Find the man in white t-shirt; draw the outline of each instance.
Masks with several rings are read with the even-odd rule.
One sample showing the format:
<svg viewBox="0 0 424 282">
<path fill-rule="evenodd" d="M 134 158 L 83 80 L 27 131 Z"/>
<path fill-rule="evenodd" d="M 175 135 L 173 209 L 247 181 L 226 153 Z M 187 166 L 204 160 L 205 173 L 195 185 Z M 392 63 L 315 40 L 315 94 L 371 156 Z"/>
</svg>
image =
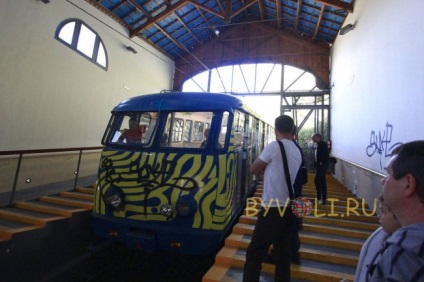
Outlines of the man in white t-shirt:
<svg viewBox="0 0 424 282">
<path fill-rule="evenodd" d="M 288 205 L 290 198 L 285 175 L 283 161 L 278 142 L 282 142 L 286 153 L 290 176 L 292 183 L 292 187 L 302 160 L 301 154 L 299 150 L 292 140 L 292 131 L 294 127 L 294 123 L 292 118 L 285 115 L 281 115 L 275 119 L 275 130 L 276 140 L 265 147 L 259 158 L 254 161 L 250 167 L 250 171 L 260 178 L 263 173 L 263 192 L 262 196 L 263 204 L 262 208 L 258 215 L 257 221 L 253 235 L 246 254 L 246 261 L 243 276 L 243 281 L 259 281 L 262 261 L 266 258 L 270 245 L 274 244 L 275 276 L 275 281 L 290 281 L 290 246 L 292 239 L 293 225 L 295 224 L 294 217 Z"/>
</svg>

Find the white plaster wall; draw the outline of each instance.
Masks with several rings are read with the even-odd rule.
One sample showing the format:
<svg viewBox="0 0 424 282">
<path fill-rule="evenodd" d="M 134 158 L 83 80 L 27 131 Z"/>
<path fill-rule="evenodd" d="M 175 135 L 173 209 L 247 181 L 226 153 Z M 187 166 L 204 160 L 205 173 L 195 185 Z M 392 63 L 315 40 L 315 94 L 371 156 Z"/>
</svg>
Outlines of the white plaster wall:
<svg viewBox="0 0 424 282">
<path fill-rule="evenodd" d="M 48 5 L 36 0 L 0 0 L 0 151 L 11 150 L 80 147 L 99 146 L 104 131 L 110 116 L 110 111 L 121 101 L 129 97 L 171 89 L 174 70 L 174 62 L 147 43 L 139 39 L 128 39 L 128 30 L 109 19 L 102 13 L 83 0 L 52 0 Z M 99 34 L 105 45 L 109 61 L 108 71 L 105 71 L 58 41 L 54 37 L 57 26 L 67 18 L 77 18 L 82 20 Z M 125 49 L 129 44 L 139 52 L 134 54 Z"/>
<path fill-rule="evenodd" d="M 368 198 L 376 196 L 382 191 L 379 180 L 389 159 L 388 154 L 391 147 L 397 144 L 424 138 L 424 120 L 422 116 L 424 101 L 423 91 L 424 87 L 424 38 L 422 34 L 424 27 L 422 12 L 424 8 L 424 1 L 418 0 L 399 1 L 395 0 L 356 0 L 353 14 L 347 17 L 345 24 L 354 23 L 355 29 L 342 36 L 338 35 L 331 52 L 331 80 L 334 85 L 331 92 L 331 114 L 333 146 L 331 154 L 364 167 L 336 169 L 336 176 L 352 190 L 356 181 L 358 194 Z M 375 170 L 376 174 L 366 172 L 367 169 Z"/>
</svg>

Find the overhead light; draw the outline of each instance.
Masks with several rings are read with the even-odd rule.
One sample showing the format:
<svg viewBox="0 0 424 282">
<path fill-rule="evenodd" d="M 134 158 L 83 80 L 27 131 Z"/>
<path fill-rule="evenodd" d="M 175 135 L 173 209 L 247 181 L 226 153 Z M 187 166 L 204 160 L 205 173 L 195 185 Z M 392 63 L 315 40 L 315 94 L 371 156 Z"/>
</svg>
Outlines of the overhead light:
<svg viewBox="0 0 424 282">
<path fill-rule="evenodd" d="M 343 35 L 354 29 L 354 25 L 353 24 L 349 24 L 341 28 L 339 34 L 342 35 Z"/>
<path fill-rule="evenodd" d="M 50 2 L 50 0 L 39 0 L 42 2 L 45 4 L 51 3 Z"/>
<path fill-rule="evenodd" d="M 125 48 L 135 54 L 137 54 L 137 52 L 133 47 L 129 46 L 128 46 Z"/>
</svg>

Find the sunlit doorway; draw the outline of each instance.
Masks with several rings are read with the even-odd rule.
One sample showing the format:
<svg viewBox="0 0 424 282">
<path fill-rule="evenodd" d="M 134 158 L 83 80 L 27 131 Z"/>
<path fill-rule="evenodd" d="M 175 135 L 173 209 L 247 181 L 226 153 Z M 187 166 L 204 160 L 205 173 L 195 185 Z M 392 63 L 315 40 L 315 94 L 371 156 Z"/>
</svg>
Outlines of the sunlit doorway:
<svg viewBox="0 0 424 282">
<path fill-rule="evenodd" d="M 247 106 L 259 114 L 266 122 L 273 124 L 276 117 L 282 113 L 293 117 L 298 128 L 298 141 L 306 154 L 311 150 L 311 138 L 314 132 L 321 133 L 324 140 L 331 140 L 330 131 L 330 89 L 318 89 L 316 78 L 312 73 L 292 66 L 268 63 L 264 64 L 241 64 L 219 67 L 197 74 L 186 81 L 183 86 L 183 92 L 195 91 L 201 92 L 229 93 L 236 95 L 244 101 Z"/>
</svg>

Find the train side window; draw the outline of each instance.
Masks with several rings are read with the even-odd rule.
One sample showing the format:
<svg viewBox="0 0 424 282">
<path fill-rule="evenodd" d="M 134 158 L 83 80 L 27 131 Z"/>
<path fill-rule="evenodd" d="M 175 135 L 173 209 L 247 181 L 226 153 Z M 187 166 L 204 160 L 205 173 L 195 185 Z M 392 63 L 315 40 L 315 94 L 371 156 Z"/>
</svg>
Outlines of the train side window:
<svg viewBox="0 0 424 282">
<path fill-rule="evenodd" d="M 219 149 L 225 147 L 226 137 L 227 133 L 229 116 L 229 112 L 224 112 L 223 115 L 220 130 L 218 138 L 217 148 Z"/>
<path fill-rule="evenodd" d="M 233 126 L 232 131 L 233 129 L 234 135 L 234 147 L 235 149 L 243 146 L 244 131 L 245 123 L 245 115 L 239 111 L 235 111 L 234 115 Z"/>
<path fill-rule="evenodd" d="M 191 140 L 191 136 L 193 121 L 191 120 L 186 120 L 185 124 L 184 131 L 183 141 L 186 142 L 190 142 Z"/>
<path fill-rule="evenodd" d="M 194 136 L 193 141 L 201 141 L 203 140 L 204 124 L 203 122 L 195 121 L 194 124 L 194 130 L 193 134 Z"/>
<path fill-rule="evenodd" d="M 183 138 L 183 132 L 184 124 L 184 120 L 179 118 L 175 118 L 173 125 L 172 138 L 172 142 L 182 142 Z"/>
</svg>

